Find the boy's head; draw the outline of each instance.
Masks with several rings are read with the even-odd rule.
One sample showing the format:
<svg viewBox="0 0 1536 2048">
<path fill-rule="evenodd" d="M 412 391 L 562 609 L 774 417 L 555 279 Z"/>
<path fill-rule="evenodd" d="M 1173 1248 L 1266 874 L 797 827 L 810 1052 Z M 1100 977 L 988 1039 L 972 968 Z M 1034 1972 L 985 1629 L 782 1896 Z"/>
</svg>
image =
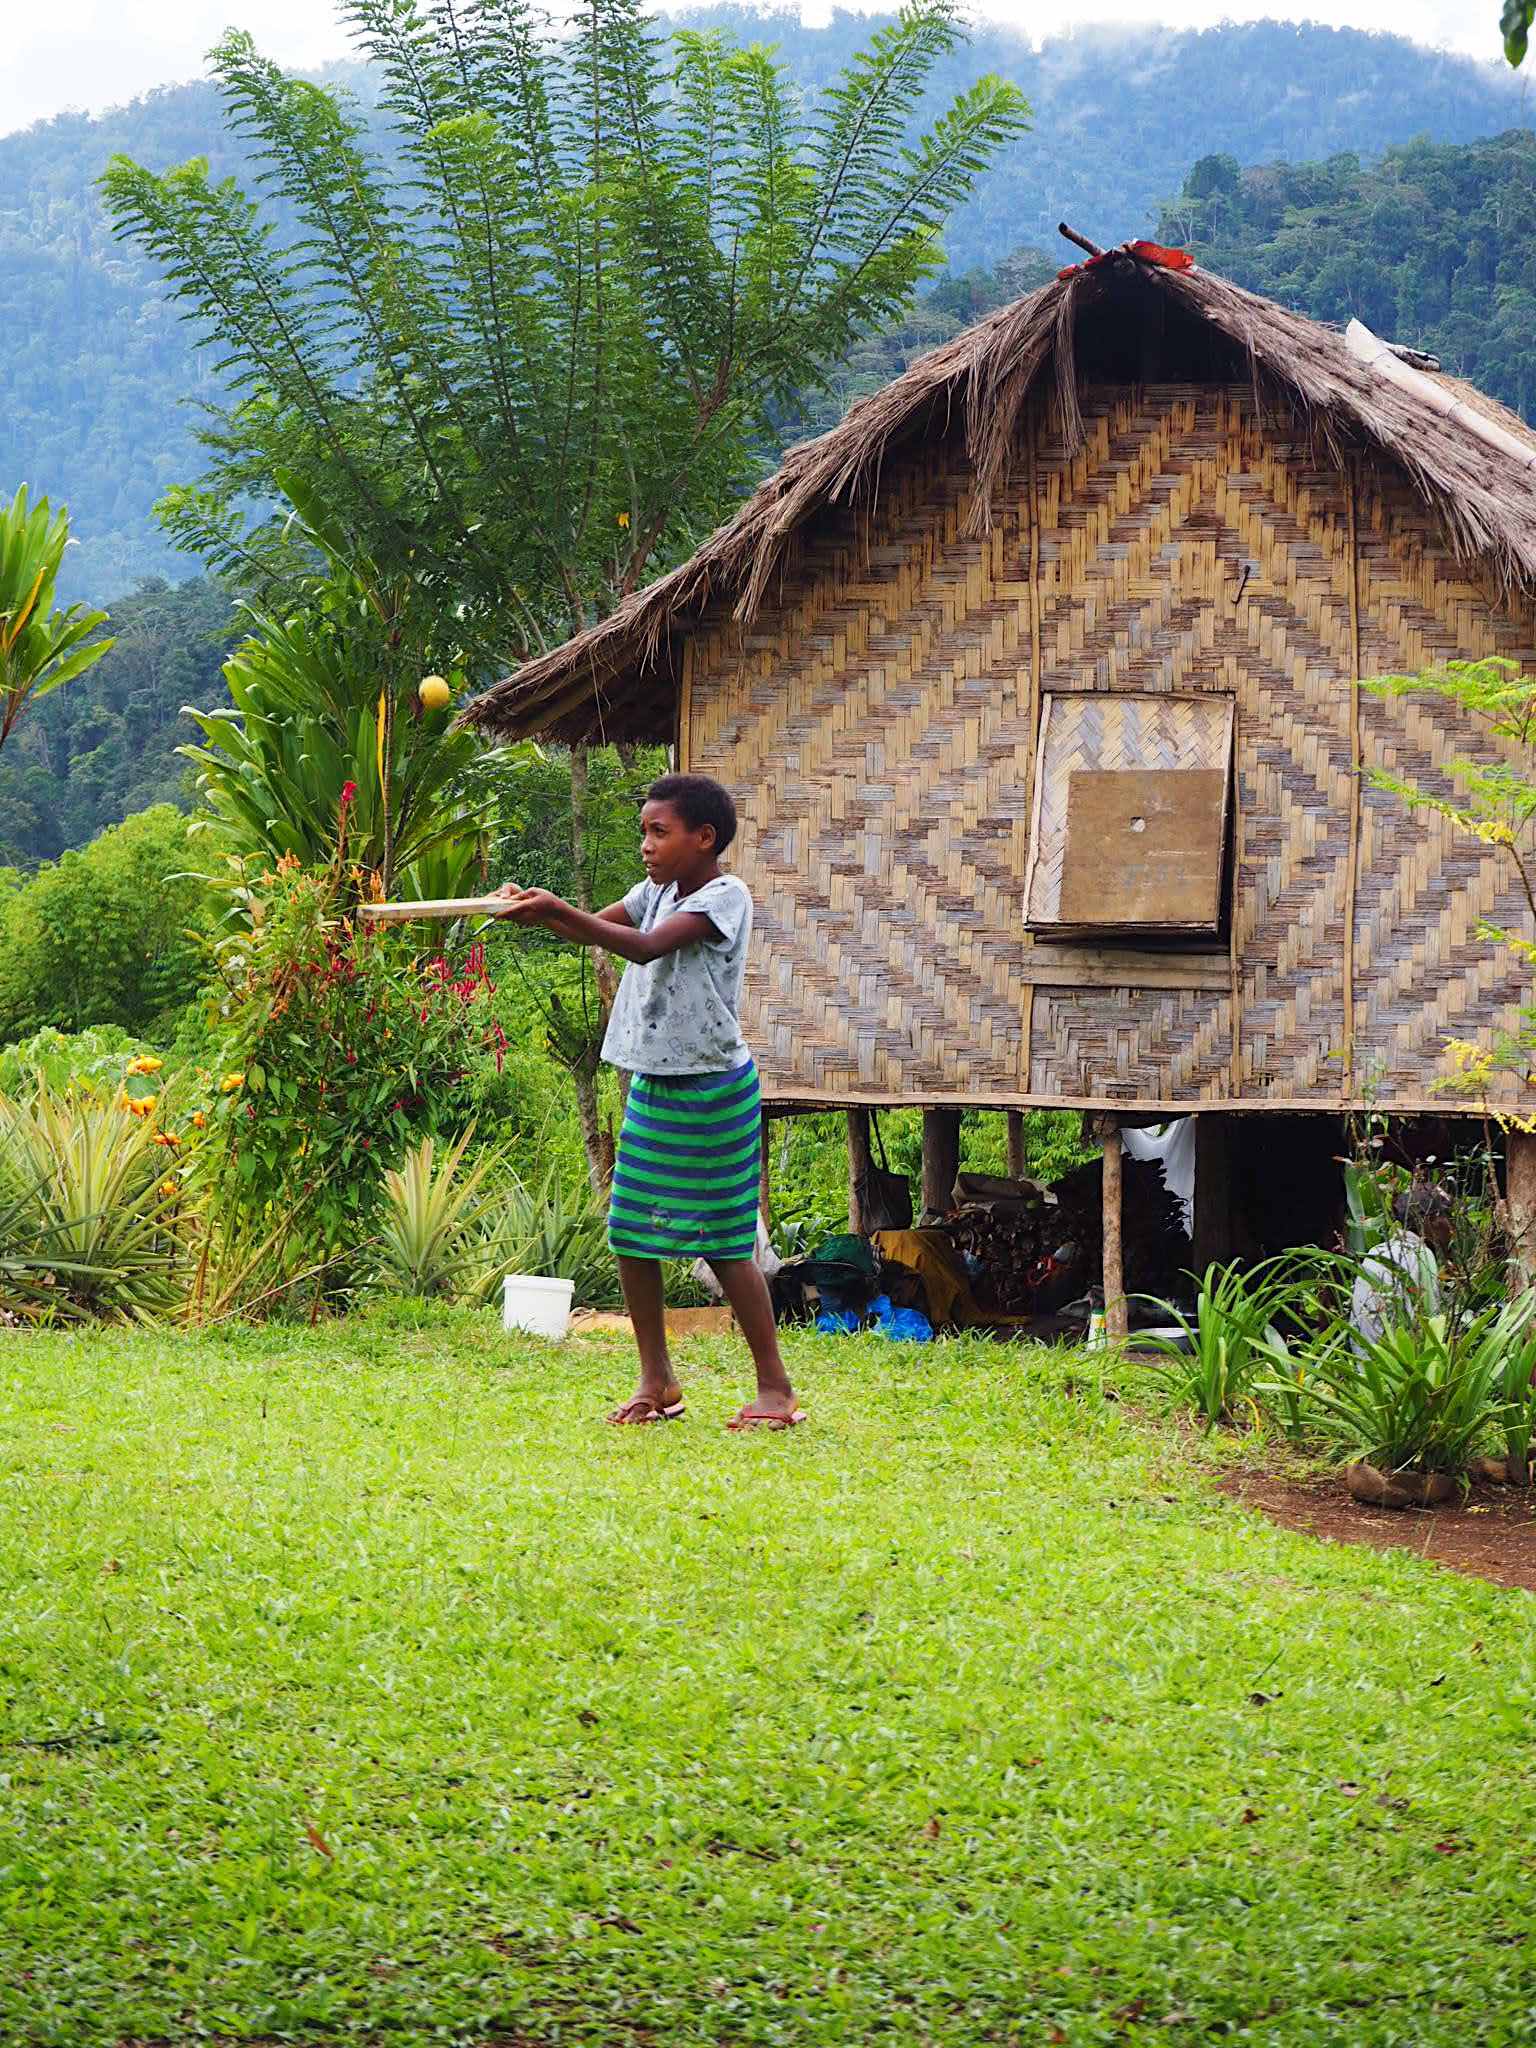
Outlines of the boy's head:
<svg viewBox="0 0 1536 2048">
<path fill-rule="evenodd" d="M 663 885 L 685 879 L 710 866 L 733 840 L 737 829 L 736 807 L 730 795 L 717 781 L 698 775 L 668 774 L 655 781 L 648 791 L 641 811 L 642 859 L 649 878 Z"/>
</svg>

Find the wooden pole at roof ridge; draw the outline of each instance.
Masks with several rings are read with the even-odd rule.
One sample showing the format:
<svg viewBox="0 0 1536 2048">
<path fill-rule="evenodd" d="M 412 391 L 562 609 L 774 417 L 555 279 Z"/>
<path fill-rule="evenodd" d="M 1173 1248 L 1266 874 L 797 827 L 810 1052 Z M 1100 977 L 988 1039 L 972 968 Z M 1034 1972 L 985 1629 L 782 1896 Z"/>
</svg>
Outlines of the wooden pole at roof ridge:
<svg viewBox="0 0 1536 2048">
<path fill-rule="evenodd" d="M 1073 229 L 1066 222 L 1058 222 L 1058 231 L 1063 237 L 1086 252 L 1092 257 L 1102 256 L 1105 252 L 1101 247 Z"/>
</svg>

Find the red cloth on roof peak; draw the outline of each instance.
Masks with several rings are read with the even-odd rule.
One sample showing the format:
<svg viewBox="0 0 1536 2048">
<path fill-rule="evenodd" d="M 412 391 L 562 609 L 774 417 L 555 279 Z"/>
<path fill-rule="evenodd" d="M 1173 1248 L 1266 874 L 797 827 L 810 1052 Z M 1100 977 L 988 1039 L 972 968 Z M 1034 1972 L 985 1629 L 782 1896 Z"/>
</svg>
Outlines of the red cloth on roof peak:
<svg viewBox="0 0 1536 2048">
<path fill-rule="evenodd" d="M 1079 264 L 1071 265 L 1057 273 L 1059 282 L 1082 270 L 1094 268 L 1116 255 L 1127 253 L 1144 262 L 1174 271 L 1184 272 L 1194 268 L 1194 259 L 1186 250 L 1167 247 L 1145 240 L 1130 241 L 1119 249 L 1105 250 Z"/>
</svg>

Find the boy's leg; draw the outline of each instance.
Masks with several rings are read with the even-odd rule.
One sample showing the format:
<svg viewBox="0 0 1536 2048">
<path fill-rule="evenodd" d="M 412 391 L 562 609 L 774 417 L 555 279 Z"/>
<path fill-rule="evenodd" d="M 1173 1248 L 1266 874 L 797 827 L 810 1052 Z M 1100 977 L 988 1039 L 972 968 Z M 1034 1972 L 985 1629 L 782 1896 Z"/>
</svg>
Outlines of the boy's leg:
<svg viewBox="0 0 1536 2048">
<path fill-rule="evenodd" d="M 673 1373 L 667 1347 L 663 1271 L 659 1260 L 618 1255 L 616 1260 L 624 1298 L 636 1338 L 640 1370 L 636 1393 L 624 1408 L 643 1403 L 658 1411 L 681 1398 L 681 1389 Z"/>
<path fill-rule="evenodd" d="M 765 1278 L 753 1259 L 710 1262 L 751 1350 L 757 1376 L 757 1393 L 752 1406 L 764 1414 L 790 1416 L 796 1405 L 793 1389 L 780 1353 L 771 1296 Z"/>
</svg>

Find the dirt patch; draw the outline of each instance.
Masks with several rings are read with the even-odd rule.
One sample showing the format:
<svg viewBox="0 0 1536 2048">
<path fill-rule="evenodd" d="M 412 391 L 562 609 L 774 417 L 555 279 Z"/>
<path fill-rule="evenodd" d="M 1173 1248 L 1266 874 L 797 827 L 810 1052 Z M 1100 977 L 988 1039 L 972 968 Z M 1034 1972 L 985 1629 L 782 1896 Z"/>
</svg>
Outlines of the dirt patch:
<svg viewBox="0 0 1536 2048">
<path fill-rule="evenodd" d="M 1383 1510 L 1362 1505 L 1351 1498 L 1342 1476 L 1265 1471 L 1228 1473 L 1218 1484 L 1222 1494 L 1257 1510 L 1277 1525 L 1332 1541 L 1409 1550 L 1454 1571 L 1502 1585 L 1536 1591 L 1536 1490 L 1523 1491 L 1475 1482 L 1464 1503 L 1430 1509 Z"/>
</svg>

